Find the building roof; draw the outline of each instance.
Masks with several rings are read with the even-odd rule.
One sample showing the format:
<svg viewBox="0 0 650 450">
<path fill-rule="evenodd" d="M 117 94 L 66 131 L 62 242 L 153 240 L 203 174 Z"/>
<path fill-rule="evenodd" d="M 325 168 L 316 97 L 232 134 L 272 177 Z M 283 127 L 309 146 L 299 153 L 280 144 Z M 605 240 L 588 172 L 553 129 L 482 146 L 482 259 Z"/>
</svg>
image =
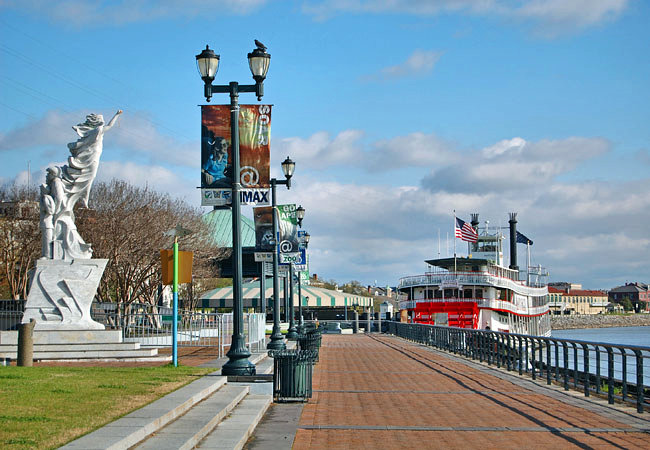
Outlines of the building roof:
<svg viewBox="0 0 650 450">
<path fill-rule="evenodd" d="M 623 293 L 640 292 L 644 292 L 648 290 L 648 286 L 642 283 L 629 283 L 623 286 L 616 287 L 610 290 L 610 293 Z"/>
<path fill-rule="evenodd" d="M 338 307 L 358 305 L 359 306 L 371 306 L 373 301 L 372 297 L 360 296 L 326 289 L 308 285 L 302 285 L 301 290 L 303 306 L 316 307 Z M 202 302 L 202 307 L 208 307 L 225 308 L 232 307 L 232 296 L 233 287 L 229 286 L 212 290 L 205 293 L 201 296 Z M 244 283 L 242 287 L 244 307 L 255 307 L 259 306 L 260 291 L 260 282 L 257 280 L 252 282 Z M 272 298 L 273 292 L 272 282 L 268 279 L 264 297 L 268 300 Z M 297 286 L 294 289 L 294 305 L 298 307 L 298 291 Z M 280 299 L 284 299 L 284 289 L 281 288 L 279 293 Z"/>
<path fill-rule="evenodd" d="M 601 297 L 607 297 L 607 294 L 601 291 L 595 290 L 581 290 L 577 289 L 573 290 L 573 289 L 566 293 L 566 294 L 570 296 L 580 296 Z"/>
<path fill-rule="evenodd" d="M 215 209 L 209 212 L 202 217 L 205 222 L 214 226 L 213 243 L 221 247 L 232 248 L 232 212 L 230 208 Z M 242 247 L 255 247 L 255 229 L 254 222 L 246 217 L 241 216 L 241 235 Z"/>
<path fill-rule="evenodd" d="M 558 289 L 551 286 L 548 286 L 548 290 L 549 294 L 564 294 L 565 292 L 564 290 Z"/>
</svg>

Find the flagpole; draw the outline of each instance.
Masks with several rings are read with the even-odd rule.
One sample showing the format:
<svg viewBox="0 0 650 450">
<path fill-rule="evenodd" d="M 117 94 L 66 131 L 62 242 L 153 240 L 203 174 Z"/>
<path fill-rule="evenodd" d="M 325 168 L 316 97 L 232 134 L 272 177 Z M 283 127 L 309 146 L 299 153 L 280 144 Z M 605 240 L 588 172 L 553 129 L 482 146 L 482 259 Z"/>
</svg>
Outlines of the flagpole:
<svg viewBox="0 0 650 450">
<path fill-rule="evenodd" d="M 438 258 L 440 258 L 441 254 L 441 250 L 440 233 L 440 228 L 438 228 Z"/>
<path fill-rule="evenodd" d="M 527 239 L 526 244 L 527 257 L 526 259 L 527 263 L 526 268 L 526 272 L 527 276 L 526 280 L 528 285 L 530 285 L 530 278 L 529 274 L 530 266 L 530 259 L 529 244 Z"/>
<path fill-rule="evenodd" d="M 454 234 L 454 272 L 457 272 L 456 250 L 456 237 L 455 232 L 457 224 L 456 221 L 455 208 L 454 210 Z"/>
</svg>

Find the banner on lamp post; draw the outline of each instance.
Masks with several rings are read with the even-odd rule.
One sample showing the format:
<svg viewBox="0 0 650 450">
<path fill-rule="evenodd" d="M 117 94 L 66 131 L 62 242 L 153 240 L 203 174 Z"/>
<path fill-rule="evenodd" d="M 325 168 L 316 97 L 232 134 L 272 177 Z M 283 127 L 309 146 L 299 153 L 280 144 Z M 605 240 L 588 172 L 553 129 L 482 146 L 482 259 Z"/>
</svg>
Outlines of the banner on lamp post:
<svg viewBox="0 0 650 450">
<path fill-rule="evenodd" d="M 269 204 L 270 166 L 270 143 L 271 105 L 240 105 L 239 124 L 240 174 L 232 174 L 232 144 L 230 112 L 230 105 L 202 105 L 201 148 L 201 186 L 203 206 L 215 206 L 231 204 L 231 186 L 235 175 L 241 184 L 240 200 L 244 204 Z"/>
<path fill-rule="evenodd" d="M 291 204 L 287 205 L 277 205 L 278 223 L 278 252 L 280 256 L 280 263 L 284 254 L 287 256 L 292 255 L 294 256 L 299 255 L 300 248 L 299 247 L 296 206 L 295 204 Z"/>
<path fill-rule="evenodd" d="M 272 253 L 275 249 L 275 241 L 273 233 L 273 207 L 257 207 L 253 209 L 254 222 L 255 226 L 256 246 L 255 245 L 256 252 L 268 252 Z"/>
</svg>

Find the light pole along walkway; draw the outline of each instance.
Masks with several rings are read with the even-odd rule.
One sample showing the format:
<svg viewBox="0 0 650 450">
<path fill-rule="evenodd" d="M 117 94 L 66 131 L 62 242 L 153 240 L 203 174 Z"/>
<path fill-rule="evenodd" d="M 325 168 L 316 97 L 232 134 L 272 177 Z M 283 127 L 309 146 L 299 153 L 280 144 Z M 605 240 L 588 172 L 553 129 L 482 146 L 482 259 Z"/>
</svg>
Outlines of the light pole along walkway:
<svg viewBox="0 0 650 450">
<path fill-rule="evenodd" d="M 314 375 L 314 396 L 303 409 L 294 441 L 293 449 L 318 448 L 356 449 L 361 448 L 395 449 L 414 448 L 566 448 L 577 447 L 650 448 L 650 422 L 645 414 L 637 414 L 633 407 L 614 406 L 576 394 L 538 384 L 530 380 L 390 336 L 375 334 L 369 335 L 325 335 Z"/>
</svg>

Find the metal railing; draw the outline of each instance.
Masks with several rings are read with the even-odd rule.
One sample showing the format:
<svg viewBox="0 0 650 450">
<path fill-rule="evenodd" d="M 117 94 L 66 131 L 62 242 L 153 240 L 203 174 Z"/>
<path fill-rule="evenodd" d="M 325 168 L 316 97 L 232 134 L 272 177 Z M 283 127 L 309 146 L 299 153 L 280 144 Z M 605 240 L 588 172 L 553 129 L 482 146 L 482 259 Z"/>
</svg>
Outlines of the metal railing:
<svg viewBox="0 0 650 450">
<path fill-rule="evenodd" d="M 536 296 L 544 296 L 548 294 L 547 286 L 536 287 L 528 286 L 522 281 L 518 281 L 489 272 L 450 272 L 436 273 L 432 272 L 423 275 L 409 276 L 400 278 L 398 287 L 399 289 L 424 285 L 437 285 L 444 286 L 445 284 L 464 285 L 479 285 L 494 286 L 509 289 L 521 295 Z"/>
<path fill-rule="evenodd" d="M 481 298 L 437 298 L 435 299 L 420 299 L 401 301 L 399 303 L 399 309 L 412 309 L 417 308 L 418 303 L 432 303 L 453 302 L 460 303 L 465 302 L 476 303 L 478 307 L 508 311 L 516 314 L 537 315 L 545 314 L 549 309 L 548 305 L 536 306 L 530 306 L 520 303 L 519 304 L 507 301 L 497 299 Z"/>
<path fill-rule="evenodd" d="M 17 330 L 20 323 L 21 323 L 25 304 L 25 300 L 4 300 L 0 300 L 0 331 L 13 330 Z"/>
<path fill-rule="evenodd" d="M 554 382 L 562 385 L 566 391 L 572 388 L 583 391 L 585 396 L 592 394 L 606 395 L 609 403 L 613 404 L 615 400 L 634 403 L 639 414 L 647 409 L 650 401 L 650 347 L 632 346 L 496 332 L 484 330 L 463 329 L 430 325 L 389 322 L 389 333 L 413 341 L 501 367 L 545 381 L 549 385 Z"/>
<path fill-rule="evenodd" d="M 144 347 L 172 347 L 172 324 L 173 316 L 170 308 L 156 307 L 149 305 L 130 305 L 128 312 L 118 310 L 117 304 L 112 303 L 94 304 L 91 315 L 94 320 L 102 324 L 108 329 L 121 329 L 124 342 L 138 342 Z M 230 346 L 233 327 L 232 314 L 206 313 L 181 310 L 178 314 L 178 322 L 177 343 L 179 347 L 219 347 L 219 357 L 225 355 L 225 349 Z M 262 350 L 265 346 L 265 315 L 260 313 L 244 314 L 244 330 L 245 342 L 249 349 Z M 0 300 L 0 330 L 16 330 L 22 319 L 25 300 Z"/>
<path fill-rule="evenodd" d="M 172 330 L 173 315 L 167 311 L 159 312 L 144 312 L 140 311 L 120 314 L 116 311 L 93 312 L 93 320 L 103 324 L 109 329 L 121 329 L 124 342 L 138 342 L 144 347 L 171 347 L 173 339 Z M 215 313 L 206 313 L 180 310 L 178 314 L 177 343 L 178 347 L 218 347 L 220 357 L 225 355 L 226 348 L 230 346 L 233 329 L 232 313 L 225 314 Z M 265 347 L 265 314 L 255 313 L 253 314 L 244 314 L 244 336 L 246 345 L 251 351 L 255 348 L 258 352 Z"/>
</svg>

